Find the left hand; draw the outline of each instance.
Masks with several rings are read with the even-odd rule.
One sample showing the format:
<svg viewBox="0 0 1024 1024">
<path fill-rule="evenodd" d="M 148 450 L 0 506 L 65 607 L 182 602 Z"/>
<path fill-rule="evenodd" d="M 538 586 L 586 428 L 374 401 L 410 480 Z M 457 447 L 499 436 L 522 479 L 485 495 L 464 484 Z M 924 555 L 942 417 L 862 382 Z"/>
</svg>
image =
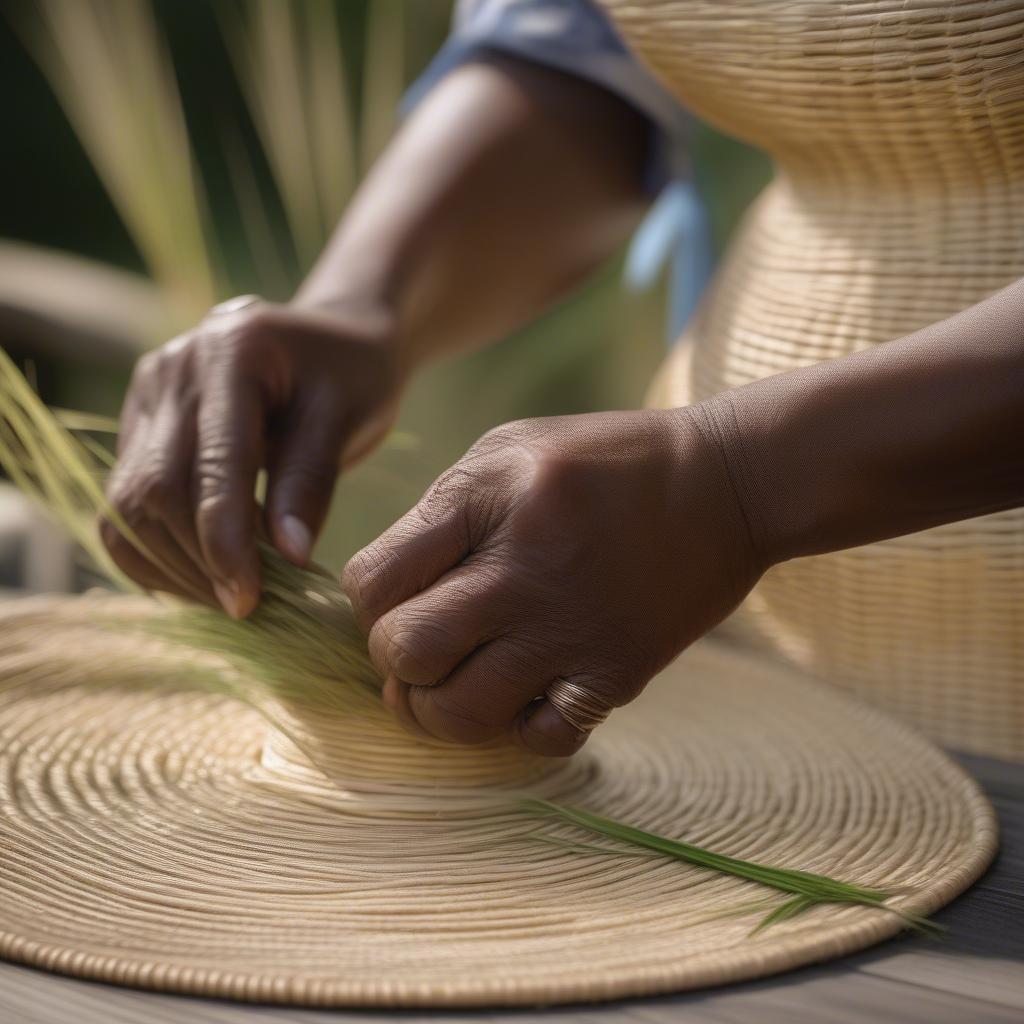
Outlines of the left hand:
<svg viewBox="0 0 1024 1024">
<path fill-rule="evenodd" d="M 583 744 L 587 734 L 569 723 L 543 695 L 559 677 L 583 687 L 601 707 L 619 707 L 636 697 L 655 673 L 736 607 L 766 567 L 753 543 L 711 422 L 690 409 L 595 414 L 520 421 L 492 430 L 438 480 L 413 510 L 349 562 L 342 581 L 369 636 L 370 655 L 385 679 L 384 698 L 406 725 L 450 742 L 479 743 L 508 732 L 533 751 L 550 756 L 569 756 Z"/>
</svg>

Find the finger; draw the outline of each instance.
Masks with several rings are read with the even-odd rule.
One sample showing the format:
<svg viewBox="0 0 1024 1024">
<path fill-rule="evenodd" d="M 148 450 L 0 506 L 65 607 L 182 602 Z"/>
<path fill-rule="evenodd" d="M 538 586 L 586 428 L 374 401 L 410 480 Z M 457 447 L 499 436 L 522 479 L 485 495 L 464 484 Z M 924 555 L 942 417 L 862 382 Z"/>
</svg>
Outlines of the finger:
<svg viewBox="0 0 1024 1024">
<path fill-rule="evenodd" d="M 134 533 L 145 549 L 143 553 L 173 585 L 174 589 L 169 591 L 206 603 L 216 603 L 210 580 L 192 560 L 163 523 L 147 519 L 134 528 Z"/>
<path fill-rule="evenodd" d="M 551 688 L 555 683 L 549 680 L 543 699 L 525 710 L 513 727 L 513 735 L 523 745 L 537 753 L 547 756 L 569 756 L 582 746 L 594 728 L 598 727 L 611 710 L 629 703 L 642 692 L 645 679 L 578 673 L 555 678 L 555 682 L 570 683 L 577 692 L 570 695 L 563 690 L 558 701 L 553 701 L 550 694 Z"/>
<path fill-rule="evenodd" d="M 454 503 L 440 505 L 433 503 L 430 493 L 375 541 L 351 558 L 343 572 L 342 583 L 359 621 L 368 631 L 381 615 L 428 587 L 442 575 L 463 560 L 470 550 L 466 508 Z"/>
<path fill-rule="evenodd" d="M 406 695 L 415 722 L 431 735 L 446 741 L 468 744 L 478 744 L 510 731 L 517 718 L 534 698 L 543 692 L 549 677 L 528 653 L 529 645 L 510 638 L 500 638 L 478 649 L 438 686 L 411 686 Z"/>
<path fill-rule="evenodd" d="M 444 679 L 474 650 L 508 628 L 509 617 L 503 609 L 499 589 L 486 569 L 471 557 L 425 590 L 396 606 L 376 620 L 369 633 L 368 646 L 371 658 L 381 675 L 394 676 L 406 684 L 433 685 Z"/>
<path fill-rule="evenodd" d="M 119 570 L 146 590 L 155 590 L 182 595 L 181 590 L 128 539 L 109 518 L 101 518 L 99 525 L 100 536 L 112 560 Z"/>
<path fill-rule="evenodd" d="M 142 518 L 139 490 L 140 478 L 134 467 L 145 461 L 140 457 L 146 445 L 145 439 L 151 419 L 150 414 L 139 411 L 134 418 L 135 428 L 130 437 L 123 429 L 118 438 L 118 458 L 105 483 L 104 493 L 111 512 L 110 516 L 100 515 L 100 538 L 108 548 L 123 539 L 113 522 L 118 518 L 129 523 Z"/>
<path fill-rule="evenodd" d="M 148 591 L 159 591 L 213 605 L 217 604 L 208 580 L 196 571 L 195 567 L 178 561 L 183 555 L 160 524 L 145 522 L 131 528 L 133 539 L 129 539 L 108 519 L 102 519 L 100 525 L 101 537 L 116 566 L 131 579 Z M 156 563 L 150 557 L 150 553 L 157 559 Z M 142 549 L 134 544 L 137 539 Z"/>
<path fill-rule="evenodd" d="M 537 754 L 549 757 L 568 757 L 578 751 L 589 737 L 588 733 L 569 723 L 548 700 L 542 699 L 525 708 L 513 725 L 513 735 L 519 743 Z"/>
<path fill-rule="evenodd" d="M 163 464 L 163 479 L 159 488 L 147 496 L 144 506 L 149 518 L 162 522 L 170 535 L 197 570 L 205 585 L 208 581 L 208 575 L 196 528 L 194 509 L 196 497 L 192 471 L 195 462 L 197 429 L 196 421 L 197 405 L 194 401 L 182 408 L 173 397 L 165 397 L 158 407 L 150 428 L 151 448 L 155 454 L 149 458 L 150 464 Z"/>
<path fill-rule="evenodd" d="M 260 574 L 256 546 L 256 517 L 255 484 L 263 457 L 265 407 L 257 381 L 226 363 L 213 366 L 211 378 L 198 403 L 196 452 L 193 479 L 196 496 L 195 525 L 203 560 L 211 577 L 214 590 L 226 611 L 235 618 L 245 618 L 255 607 L 260 597 Z"/>
<path fill-rule="evenodd" d="M 161 396 L 174 398 L 191 375 L 190 346 L 193 340 L 193 335 L 185 334 L 171 340 L 158 349 L 144 355 L 136 362 L 121 411 L 117 451 L 119 456 L 126 451 L 144 423 L 144 418 L 148 417 L 160 401 Z"/>
<path fill-rule="evenodd" d="M 340 466 L 343 423 L 337 395 L 325 391 L 308 396 L 287 423 L 285 436 L 278 442 L 269 468 L 266 507 L 267 528 L 276 547 L 290 560 L 302 567 L 307 563 L 314 543 L 320 532 L 329 509 Z"/>
<path fill-rule="evenodd" d="M 410 734 L 420 737 L 430 736 L 416 721 L 409 706 L 408 695 L 410 687 L 393 676 L 385 678 L 382 690 L 382 700 L 394 713 L 398 721 Z"/>
<path fill-rule="evenodd" d="M 141 424 L 146 414 L 146 398 L 134 387 L 126 394 L 119 420 L 116 449 L 118 457 L 124 455 L 129 449 L 139 430 Z"/>
<path fill-rule="evenodd" d="M 117 453 L 119 457 L 128 451 L 152 405 L 157 395 L 155 384 L 155 362 L 158 357 L 155 352 L 145 355 L 136 363 L 120 414 L 117 442 Z"/>
<path fill-rule="evenodd" d="M 210 589 L 191 523 L 188 478 L 194 443 L 194 412 L 179 409 L 172 400 L 164 399 L 154 415 L 145 415 L 140 431 L 119 460 L 109 484 L 108 491 L 113 511 L 126 523 L 131 525 L 137 538 L 145 542 L 149 554 L 166 576 L 176 581 L 179 588 L 205 595 Z"/>
</svg>

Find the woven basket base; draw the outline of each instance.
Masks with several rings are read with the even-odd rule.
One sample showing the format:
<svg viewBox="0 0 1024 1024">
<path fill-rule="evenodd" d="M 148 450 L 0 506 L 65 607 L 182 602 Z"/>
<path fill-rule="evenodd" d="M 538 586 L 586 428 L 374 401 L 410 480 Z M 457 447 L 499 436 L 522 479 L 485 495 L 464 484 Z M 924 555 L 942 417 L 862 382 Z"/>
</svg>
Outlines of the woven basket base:
<svg viewBox="0 0 1024 1024">
<path fill-rule="evenodd" d="M 861 949 L 899 931 L 901 920 L 885 910 L 825 905 L 751 936 L 752 927 L 785 896 L 653 855 L 571 849 L 537 840 L 537 823 L 500 811 L 447 819 L 383 816 L 366 792 L 297 786 L 260 756 L 269 729 L 255 713 L 225 699 L 164 689 L 147 692 L 94 679 L 69 687 L 38 678 L 32 686 L 10 686 L 18 661 L 7 642 L 0 652 L 0 956 L 69 974 L 146 988 L 277 1003 L 378 1006 L 508 1005 L 606 999 L 704 986 L 760 976 Z M 993 812 L 974 782 L 917 734 L 825 688 L 706 641 L 690 650 L 631 707 L 617 712 L 589 742 L 574 802 L 600 813 L 749 859 L 815 871 L 901 893 L 894 905 L 928 914 L 964 890 L 989 864 L 997 844 Z M 48 605 L 54 650 L 62 645 L 61 601 Z M 601 843 L 570 828 L 544 825 L 544 831 L 575 843 Z M 3 613 L 0 634 L 14 636 L 18 617 Z"/>
</svg>

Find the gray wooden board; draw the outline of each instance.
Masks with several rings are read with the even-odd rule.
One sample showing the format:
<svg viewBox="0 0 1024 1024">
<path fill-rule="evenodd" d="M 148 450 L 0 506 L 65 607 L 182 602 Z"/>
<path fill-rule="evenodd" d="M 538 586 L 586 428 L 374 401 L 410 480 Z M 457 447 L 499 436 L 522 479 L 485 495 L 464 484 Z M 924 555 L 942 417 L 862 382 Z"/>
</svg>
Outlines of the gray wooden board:
<svg viewBox="0 0 1024 1024">
<path fill-rule="evenodd" d="M 827 1020 L 831 1024 L 995 1024 L 1024 1022 L 1024 766 L 968 756 L 959 760 L 986 788 L 998 812 L 1003 834 L 998 861 L 974 888 L 936 917 L 951 929 L 942 942 L 906 936 L 837 962 L 814 966 L 764 980 L 685 994 L 600 1005 L 509 1011 L 428 1012 L 424 1011 L 304 1011 L 290 1008 L 244 1005 L 147 993 L 58 977 L 20 965 L 0 964 L 0 1024 L 304 1024 L 380 1024 L 384 1021 L 464 1024 L 537 1022 L 555 1024 L 660 1024 L 681 1021 L 691 1024 L 809 1024 Z"/>
</svg>

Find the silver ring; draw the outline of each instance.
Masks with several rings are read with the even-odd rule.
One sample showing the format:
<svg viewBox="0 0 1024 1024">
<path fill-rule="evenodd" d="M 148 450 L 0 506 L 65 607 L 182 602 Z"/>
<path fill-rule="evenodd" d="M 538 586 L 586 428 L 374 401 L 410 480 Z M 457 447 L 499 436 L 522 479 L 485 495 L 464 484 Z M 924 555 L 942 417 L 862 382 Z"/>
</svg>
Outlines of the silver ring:
<svg viewBox="0 0 1024 1024">
<path fill-rule="evenodd" d="M 610 715 L 612 708 L 598 699 L 587 689 L 560 676 L 547 690 L 546 697 L 567 723 L 583 733 L 590 733 Z"/>
<path fill-rule="evenodd" d="M 260 296 L 253 294 L 245 294 L 230 298 L 213 306 L 209 311 L 208 315 L 217 316 L 236 313 L 244 309 L 261 302 L 262 300 Z"/>
</svg>

